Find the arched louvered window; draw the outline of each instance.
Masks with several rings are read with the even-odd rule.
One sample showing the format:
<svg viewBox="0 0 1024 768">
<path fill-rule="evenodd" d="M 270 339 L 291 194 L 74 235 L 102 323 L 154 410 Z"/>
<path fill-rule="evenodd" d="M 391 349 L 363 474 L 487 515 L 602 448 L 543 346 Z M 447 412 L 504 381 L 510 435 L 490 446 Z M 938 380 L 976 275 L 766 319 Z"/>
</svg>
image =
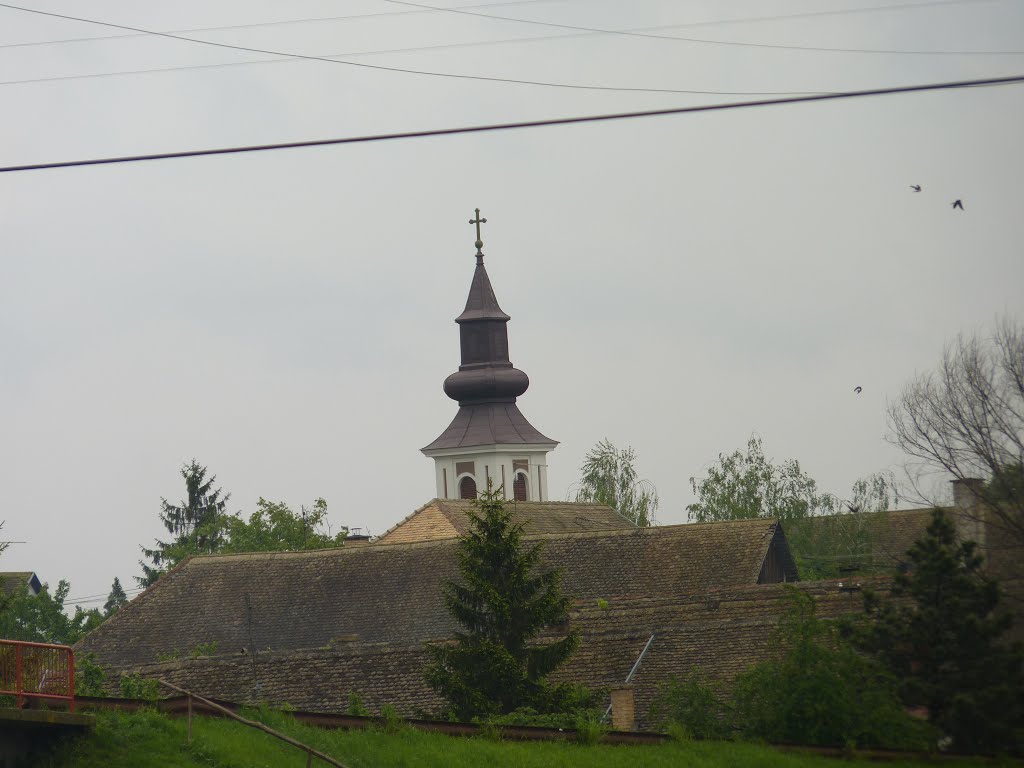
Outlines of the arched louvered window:
<svg viewBox="0 0 1024 768">
<path fill-rule="evenodd" d="M 475 481 L 473 477 L 467 476 L 460 481 L 459 486 L 460 498 L 472 500 L 477 498 L 477 489 Z"/>
<path fill-rule="evenodd" d="M 517 501 L 528 501 L 528 491 L 526 474 L 521 473 L 516 473 L 513 485 L 514 499 Z"/>
</svg>

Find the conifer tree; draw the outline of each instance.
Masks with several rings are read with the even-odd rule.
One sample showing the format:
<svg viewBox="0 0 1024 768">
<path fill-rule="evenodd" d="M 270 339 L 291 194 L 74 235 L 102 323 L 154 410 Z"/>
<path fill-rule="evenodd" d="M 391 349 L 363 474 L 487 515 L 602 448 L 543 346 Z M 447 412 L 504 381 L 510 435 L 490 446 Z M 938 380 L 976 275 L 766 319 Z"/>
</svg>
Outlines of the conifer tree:
<svg viewBox="0 0 1024 768">
<path fill-rule="evenodd" d="M 1002 638 L 1013 622 L 1011 615 L 999 608 L 999 585 L 984 575 L 975 543 L 958 541 L 953 521 L 937 508 L 925 535 L 908 552 L 911 568 L 896 574 L 890 599 L 884 600 L 874 593 L 866 594 L 866 612 L 875 619 L 861 639 L 865 648 L 878 656 L 901 681 L 900 695 L 905 705 L 927 708 L 929 720 L 952 738 L 954 750 L 966 752 L 995 752 L 1018 745 L 1024 733 L 1024 654 L 1019 644 L 1011 645 Z"/>
<path fill-rule="evenodd" d="M 527 706 L 541 712 L 559 711 L 571 692 L 566 685 L 552 686 L 544 679 L 567 660 L 579 644 L 578 632 L 572 631 L 560 639 L 541 644 L 534 639 L 547 627 L 566 622 L 569 599 L 561 593 L 559 570 L 536 572 L 541 553 L 541 544 L 523 545 L 521 525 L 513 524 L 500 492 L 488 488 L 476 502 L 478 511 L 470 513 L 470 530 L 458 541 L 458 567 L 462 583 L 450 582 L 445 586 L 444 599 L 451 614 L 462 627 L 452 643 L 429 647 L 433 660 L 426 671 L 426 681 L 448 701 L 454 714 L 461 719 L 508 713 Z"/>
<path fill-rule="evenodd" d="M 143 555 L 151 560 L 152 565 L 139 561 L 145 576 L 135 578 L 140 586 L 149 587 L 167 570 L 193 554 L 208 554 L 217 552 L 224 538 L 222 520 L 230 494 L 222 495 L 221 489 L 212 488 L 217 476 L 212 475 L 207 479 L 207 469 L 194 460 L 182 466 L 181 473 L 186 483 L 187 497 L 178 507 L 170 504 L 165 498 L 161 499 L 160 519 L 166 530 L 174 536 L 170 542 L 157 540 L 154 549 L 142 548 Z"/>
<path fill-rule="evenodd" d="M 128 601 L 127 596 L 121 585 L 118 577 L 114 577 L 110 592 L 104 606 L 104 617 L 109 617 Z"/>
</svg>

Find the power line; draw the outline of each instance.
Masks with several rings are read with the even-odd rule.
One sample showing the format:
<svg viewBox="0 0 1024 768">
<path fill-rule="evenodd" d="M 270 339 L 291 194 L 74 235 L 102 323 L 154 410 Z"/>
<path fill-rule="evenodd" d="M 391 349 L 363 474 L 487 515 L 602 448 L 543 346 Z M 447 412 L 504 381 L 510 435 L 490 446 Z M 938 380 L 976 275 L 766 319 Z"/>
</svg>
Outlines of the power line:
<svg viewBox="0 0 1024 768">
<path fill-rule="evenodd" d="M 396 17 L 400 16 L 430 14 L 432 10 L 415 10 L 381 12 L 321 17 L 313 17 L 241 24 L 169 30 L 170 33 L 176 34 L 247 29 L 328 21 L 358 20 L 379 17 Z M 96 41 L 128 39 L 149 36 L 148 31 L 128 34 L 80 37 L 55 40 L 0 44 L 0 49 L 7 48 L 30 47 Z M 507 0 L 506 2 L 461 6 L 465 8 L 484 8 L 552 2 L 559 2 L 563 0 Z M 942 2 L 990 2 L 993 0 L 938 0 Z"/>
<path fill-rule="evenodd" d="M 570 35 L 557 35 L 463 44 L 468 45 L 485 45 L 508 42 L 550 40 L 606 34 L 631 34 L 661 30 L 769 22 L 774 21 L 915 9 L 928 7 L 997 2 L 1001 0 L 924 0 L 924 2 L 909 2 L 849 9 L 837 9 L 786 14 L 711 20 L 615 30 L 609 32 L 599 31 L 583 31 Z M 378 17 L 395 17 L 438 12 L 457 11 L 472 8 L 486 8 L 547 2 L 558 2 L 562 0 L 511 0 L 507 2 L 461 6 L 457 9 L 426 7 L 415 10 L 278 20 L 277 21 L 168 30 L 173 34 L 251 29 L 276 26 L 337 21 L 357 20 Z M 0 44 L 0 49 L 42 46 L 83 42 L 127 39 L 148 36 L 151 32 L 140 32 L 121 35 L 92 36 L 54 40 Z M 428 50 L 438 46 L 425 46 L 397 50 L 402 51 Z M 663 37 L 668 40 L 687 40 L 670 36 Z M 938 54 L 954 54 L 958 52 L 934 52 Z"/>
<path fill-rule="evenodd" d="M 807 46 L 702 39 L 653 34 L 640 32 L 629 32 L 607 29 L 564 24 L 493 15 L 453 8 L 444 8 L 402 0 L 383 0 L 389 3 L 483 18 L 580 31 L 654 39 L 681 41 L 699 44 L 819 52 L 834 52 L 868 54 L 913 55 L 1024 55 L 1024 51 L 931 51 L 894 49 L 873 49 Z"/>
<path fill-rule="evenodd" d="M 791 92 L 734 92 L 670 89 L 639 88 L 559 83 L 543 81 L 483 76 L 454 73 L 445 73 L 356 62 L 320 56 L 286 52 L 228 44 L 188 37 L 172 33 L 146 30 L 136 27 L 31 9 L 0 3 L 1 7 L 37 14 L 149 34 L 155 36 L 215 47 L 287 57 L 299 60 L 309 60 L 384 71 L 466 80 L 507 83 L 578 90 L 591 90 L 625 92 L 672 93 L 702 95 L 786 95 L 807 94 L 807 91 Z M 15 84 L 10 82 L 1 84 Z"/>
<path fill-rule="evenodd" d="M 989 2 L 994 0 L 934 0 L 930 2 L 905 3 L 856 9 L 821 11 L 794 14 L 687 23 L 622 30 L 590 30 L 583 28 L 571 34 L 410 47 L 405 48 L 320 55 L 308 55 L 251 48 L 186 37 L 176 32 L 153 31 L 77 17 L 71 17 L 0 3 L 1 7 L 123 29 L 138 30 L 133 34 L 30 43 L 20 43 L 2 47 L 38 45 L 86 40 L 105 40 L 131 37 L 160 36 L 188 42 L 246 51 L 266 53 L 275 57 L 271 59 L 164 67 L 0 81 L 0 86 L 32 84 L 200 69 L 209 69 L 269 63 L 283 63 L 290 60 L 312 60 L 351 66 L 359 66 L 411 74 L 568 89 L 619 92 L 746 96 L 777 96 L 802 95 L 822 92 L 813 90 L 793 91 L 727 91 L 594 85 L 468 75 L 372 65 L 336 60 L 345 57 L 376 55 L 572 38 L 602 34 L 639 34 L 640 31 L 738 23 L 750 23 L 798 18 L 916 8 L 926 6 Z M 324 19 L 306 19 L 255 24 L 200 28 L 179 31 L 211 31 L 314 21 Z M 436 11 L 461 10 L 424 6 L 425 10 L 333 17 L 326 19 L 352 19 L 373 16 L 391 16 Z M 1005 54 L 1021 52 L 965 52 L 933 51 L 929 52 L 889 51 L 895 53 L 927 53 L 936 55 Z M 504 5 L 548 1 L 544 0 L 519 0 L 519 3 L 499 3 L 490 5 Z M 688 41 L 687 39 L 668 36 L 654 36 L 662 39 Z"/>
<path fill-rule="evenodd" d="M 247 153 L 297 148 L 375 142 L 553 126 L 738 109 L 895 94 L 993 86 L 1024 83 L 1024 74 L 1005 77 L 924 84 L 781 98 L 596 115 L 546 119 L 475 126 L 470 126 L 292 142 L 101 158 L 0 167 L 0 173 L 137 162 L 205 156 Z"/>
<path fill-rule="evenodd" d="M 105 601 L 109 598 L 109 594 L 99 594 L 76 597 L 68 597 L 64 599 L 65 604 L 83 604 L 95 602 Z M 146 587 L 138 587 L 123 590 L 127 596 L 145 591 Z"/>
</svg>

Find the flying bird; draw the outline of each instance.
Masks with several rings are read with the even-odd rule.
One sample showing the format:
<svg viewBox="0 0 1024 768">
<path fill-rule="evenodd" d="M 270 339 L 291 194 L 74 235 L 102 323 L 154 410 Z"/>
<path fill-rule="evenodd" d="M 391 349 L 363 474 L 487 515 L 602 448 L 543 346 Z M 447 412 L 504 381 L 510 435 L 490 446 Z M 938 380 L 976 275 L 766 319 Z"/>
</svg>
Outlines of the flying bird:
<svg viewBox="0 0 1024 768">
<path fill-rule="evenodd" d="M 951 205 L 953 209 L 955 209 L 959 208 L 960 210 L 964 210 L 964 208 L 961 200 L 957 198 Z"/>
<path fill-rule="evenodd" d="M 856 394 L 860 394 L 862 392 L 862 388 L 861 386 L 857 386 L 853 389 Z"/>
<path fill-rule="evenodd" d="M 918 184 L 914 184 L 916 185 L 910 185 L 910 188 L 916 193 L 918 193 L 922 191 L 922 186 Z"/>
</svg>

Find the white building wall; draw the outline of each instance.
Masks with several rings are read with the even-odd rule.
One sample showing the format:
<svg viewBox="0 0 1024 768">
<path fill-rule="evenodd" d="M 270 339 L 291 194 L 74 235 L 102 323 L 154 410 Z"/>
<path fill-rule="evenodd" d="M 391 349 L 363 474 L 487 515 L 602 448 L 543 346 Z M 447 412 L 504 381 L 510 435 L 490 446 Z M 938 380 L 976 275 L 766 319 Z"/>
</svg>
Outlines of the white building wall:
<svg viewBox="0 0 1024 768">
<path fill-rule="evenodd" d="M 524 459 L 529 462 L 528 483 L 528 497 L 530 501 L 544 501 L 549 499 L 546 458 L 551 446 L 532 445 L 528 446 L 484 446 L 429 453 L 435 462 L 436 494 L 438 498 L 459 499 L 459 476 L 456 472 L 457 463 L 474 461 L 475 479 L 478 492 L 485 491 L 489 476 L 495 489 L 502 487 L 506 499 L 513 499 L 514 461 Z"/>
</svg>

